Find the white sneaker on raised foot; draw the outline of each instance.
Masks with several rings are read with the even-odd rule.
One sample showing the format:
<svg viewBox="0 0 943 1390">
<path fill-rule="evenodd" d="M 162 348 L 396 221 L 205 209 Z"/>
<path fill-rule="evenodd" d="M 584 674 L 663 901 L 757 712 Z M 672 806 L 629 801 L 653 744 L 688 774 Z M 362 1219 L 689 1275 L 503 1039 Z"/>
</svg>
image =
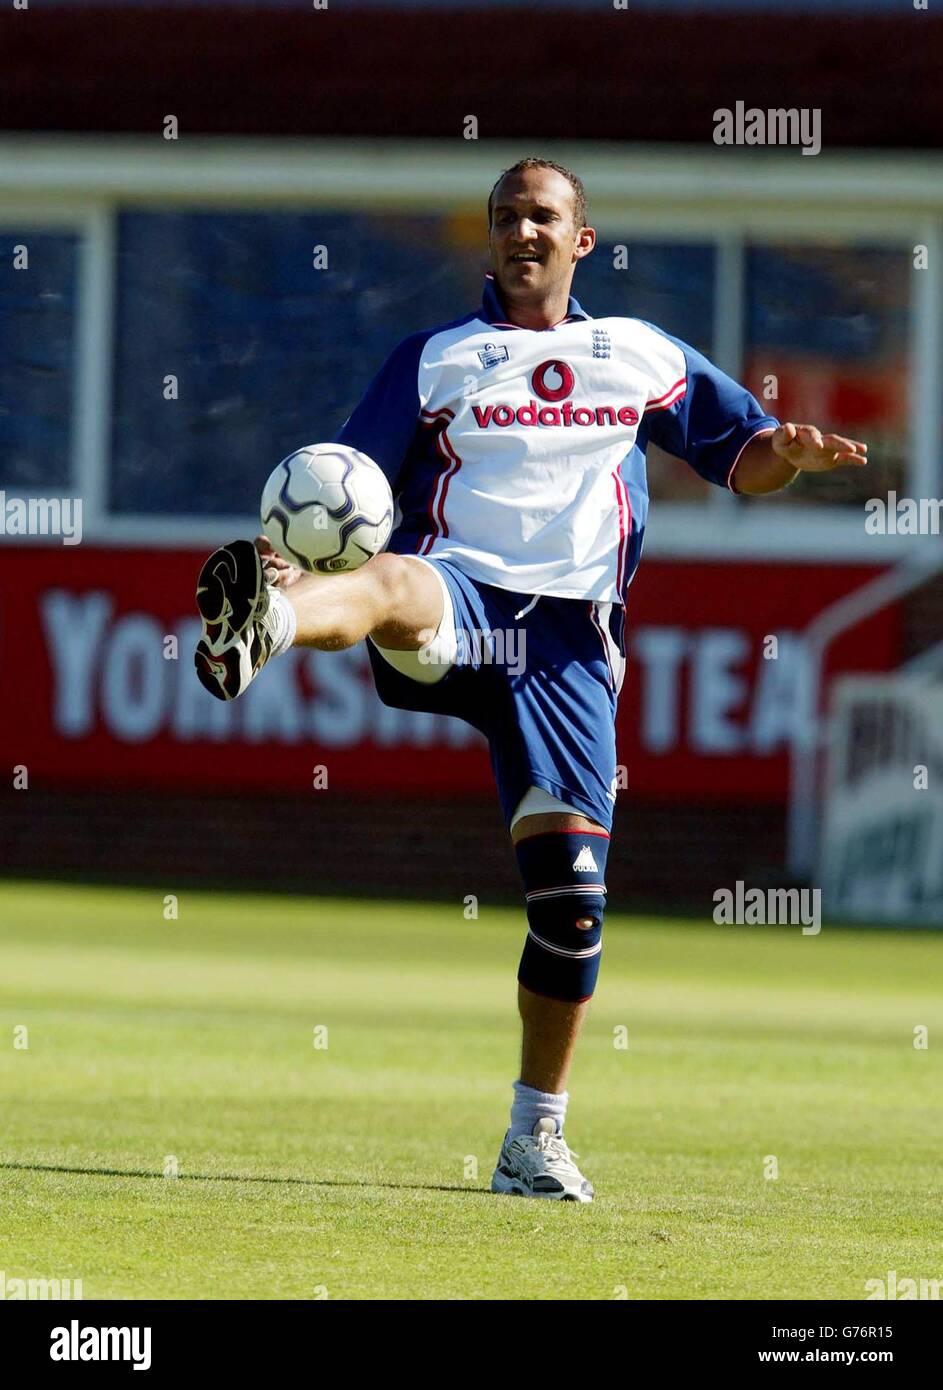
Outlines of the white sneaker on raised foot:
<svg viewBox="0 0 943 1390">
<path fill-rule="evenodd" d="M 562 1135 L 557 1134 L 555 1121 L 547 1117 L 537 1121 L 532 1135 L 520 1135 L 512 1139 L 505 1138 L 491 1185 L 493 1193 L 587 1203 L 591 1202 L 595 1195 L 592 1185 L 580 1172 Z"/>
<path fill-rule="evenodd" d="M 271 653 L 275 630 L 269 587 L 264 579 L 261 559 L 253 543 L 245 540 L 237 540 L 212 553 L 201 569 L 196 592 L 196 600 L 202 621 L 202 634 L 197 644 L 194 659 L 197 675 L 204 687 L 217 698 L 228 701 L 242 694 L 264 665 Z"/>
</svg>

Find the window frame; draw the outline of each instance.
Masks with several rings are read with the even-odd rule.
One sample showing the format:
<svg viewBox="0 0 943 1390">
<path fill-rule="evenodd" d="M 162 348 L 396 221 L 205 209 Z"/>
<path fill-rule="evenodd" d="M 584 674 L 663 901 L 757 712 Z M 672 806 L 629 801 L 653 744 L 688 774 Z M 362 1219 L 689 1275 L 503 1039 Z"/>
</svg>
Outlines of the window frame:
<svg viewBox="0 0 943 1390">
<path fill-rule="evenodd" d="M 68 428 L 69 450 L 66 488 L 83 499 L 83 530 L 94 515 L 101 520 L 101 489 L 107 475 L 102 463 L 109 412 L 111 333 L 112 320 L 110 290 L 114 264 L 111 209 L 82 200 L 64 200 L 10 196 L 0 201 L 0 230 L 27 239 L 31 231 L 45 234 L 68 233 L 76 237 L 75 288 L 71 395 L 72 413 Z M 63 495 L 60 483 L 15 489 L 23 498 Z M 36 537 L 9 537 L 11 541 L 35 542 Z"/>
</svg>

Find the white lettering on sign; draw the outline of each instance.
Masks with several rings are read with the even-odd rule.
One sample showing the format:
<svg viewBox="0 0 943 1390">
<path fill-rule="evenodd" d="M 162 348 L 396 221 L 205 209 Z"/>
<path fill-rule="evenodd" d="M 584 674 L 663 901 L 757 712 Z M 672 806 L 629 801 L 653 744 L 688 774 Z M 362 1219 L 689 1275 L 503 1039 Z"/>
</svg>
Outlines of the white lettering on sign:
<svg viewBox="0 0 943 1390">
<path fill-rule="evenodd" d="M 309 707 L 309 736 L 322 745 L 339 748 L 354 745 L 367 736 L 367 722 L 363 668 L 367 659 L 365 647 L 348 649 L 332 655 L 340 659 L 323 661 L 323 654 L 311 651 L 306 653 L 306 668 L 309 679 L 318 691 L 318 696 Z"/>
<path fill-rule="evenodd" d="M 701 631 L 694 646 L 690 708 L 690 744 L 696 752 L 711 754 L 731 754 L 741 751 L 745 742 L 744 732 L 737 720 L 738 713 L 742 714 L 748 693 L 747 681 L 736 670 L 743 667 L 749 654 L 750 642 L 745 633 L 730 629 L 711 628 Z"/>
<path fill-rule="evenodd" d="M 300 654 L 297 649 L 292 649 L 266 667 L 265 679 L 257 679 L 239 702 L 245 702 L 242 728 L 243 736 L 248 742 L 259 743 L 271 741 L 295 744 L 305 738 L 305 714 L 304 701 L 297 681 L 297 659 Z"/>
<path fill-rule="evenodd" d="M 131 613 L 117 622 L 106 646 L 101 696 L 105 722 L 116 736 L 124 741 L 139 742 L 153 737 L 163 725 L 164 678 L 168 668 L 162 657 L 163 629 L 153 617 Z"/>
<path fill-rule="evenodd" d="M 101 646 L 112 608 L 112 597 L 103 591 L 74 596 L 62 590 L 51 590 L 41 597 L 39 605 L 54 682 L 53 720 L 58 731 L 66 738 L 78 738 L 90 733 L 95 723 L 93 680 L 98 668 Z"/>
<path fill-rule="evenodd" d="M 688 637 L 681 628 L 650 626 L 637 629 L 631 642 L 630 653 L 640 660 L 642 665 L 642 686 L 640 720 L 640 735 L 643 748 L 650 753 L 664 753 L 677 746 L 679 741 L 680 701 L 683 663 L 688 649 Z"/>
<path fill-rule="evenodd" d="M 309 741 L 340 750 L 369 740 L 381 747 L 465 746 L 481 741 L 478 733 L 459 719 L 384 707 L 374 690 L 365 643 L 334 654 L 298 648 L 278 658 L 237 702 L 214 701 L 198 683 L 190 660 L 164 661 L 163 654 L 167 631 L 175 633 L 181 653 L 193 651 L 200 623 L 189 615 L 172 624 L 144 612 L 115 616 L 112 595 L 99 589 L 78 594 L 52 588 L 40 598 L 39 609 L 53 681 L 53 723 L 60 736 L 76 740 L 102 728 L 123 743 L 138 743 L 165 733 L 186 744 L 194 741 L 299 744 Z M 782 749 L 810 720 L 812 695 L 811 672 L 801 634 L 780 631 L 778 660 L 761 660 L 763 636 L 737 627 L 691 628 L 652 625 L 639 627 L 630 636 L 629 655 L 639 674 L 638 736 L 644 753 L 659 756 L 684 748 L 713 758 L 744 753 L 767 757 Z"/>
<path fill-rule="evenodd" d="M 812 703 L 812 679 L 805 645 L 799 633 L 779 633 L 779 658 L 775 661 L 754 660 L 762 655 L 763 637 L 741 629 L 712 627 L 688 631 L 675 626 L 638 628 L 629 641 L 629 659 L 640 667 L 639 729 L 641 746 L 647 754 L 662 755 L 685 746 L 699 754 L 713 756 L 745 753 L 767 757 L 788 745 L 795 733 L 810 722 Z"/>
<path fill-rule="evenodd" d="M 300 744 L 308 740 L 331 748 L 347 748 L 369 740 L 387 748 L 398 745 L 463 747 L 482 739 L 468 724 L 448 717 L 386 708 L 375 695 L 365 643 L 336 654 L 295 648 L 277 659 L 237 702 L 213 700 L 198 682 L 191 661 L 166 662 L 164 655 L 168 624 L 146 613 L 115 615 L 112 594 L 99 590 L 76 594 L 54 588 L 40 597 L 39 608 L 54 685 L 52 714 L 55 731 L 70 740 L 85 737 L 101 727 L 121 742 L 138 743 L 167 732 L 182 743 L 195 741 Z M 181 652 L 191 652 L 201 629 L 197 619 L 185 616 L 171 626 Z"/>
</svg>

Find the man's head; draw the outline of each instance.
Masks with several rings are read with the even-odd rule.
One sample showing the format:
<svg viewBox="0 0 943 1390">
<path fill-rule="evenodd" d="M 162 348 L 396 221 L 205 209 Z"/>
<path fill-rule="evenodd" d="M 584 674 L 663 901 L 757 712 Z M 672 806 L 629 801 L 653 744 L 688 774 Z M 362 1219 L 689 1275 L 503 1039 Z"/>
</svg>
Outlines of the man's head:
<svg viewBox="0 0 943 1390">
<path fill-rule="evenodd" d="M 595 231 L 586 225 L 586 198 L 583 184 L 574 173 L 551 161 L 531 157 L 518 162 L 500 176 L 489 197 L 489 249 L 496 282 L 508 304 L 535 304 L 569 293 L 576 263 L 591 252 L 595 244 Z"/>
</svg>

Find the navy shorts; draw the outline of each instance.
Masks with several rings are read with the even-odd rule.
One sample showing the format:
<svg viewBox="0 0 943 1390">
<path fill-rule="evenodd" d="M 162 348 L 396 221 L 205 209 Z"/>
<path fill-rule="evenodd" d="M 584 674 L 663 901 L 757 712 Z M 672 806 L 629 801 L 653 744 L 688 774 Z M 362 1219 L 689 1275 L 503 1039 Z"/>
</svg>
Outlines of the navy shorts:
<svg viewBox="0 0 943 1390">
<path fill-rule="evenodd" d="M 455 716 L 478 728 L 487 739 L 501 807 L 507 824 L 528 788 L 535 785 L 610 830 L 613 816 L 616 774 L 615 714 L 624 663 L 623 608 L 590 600 L 532 596 L 484 584 L 467 577 L 450 561 L 427 559 L 444 580 L 451 599 L 458 646 L 455 662 L 438 682 L 426 685 L 394 668 L 370 641 L 367 645 L 379 699 L 390 707 Z"/>
</svg>

